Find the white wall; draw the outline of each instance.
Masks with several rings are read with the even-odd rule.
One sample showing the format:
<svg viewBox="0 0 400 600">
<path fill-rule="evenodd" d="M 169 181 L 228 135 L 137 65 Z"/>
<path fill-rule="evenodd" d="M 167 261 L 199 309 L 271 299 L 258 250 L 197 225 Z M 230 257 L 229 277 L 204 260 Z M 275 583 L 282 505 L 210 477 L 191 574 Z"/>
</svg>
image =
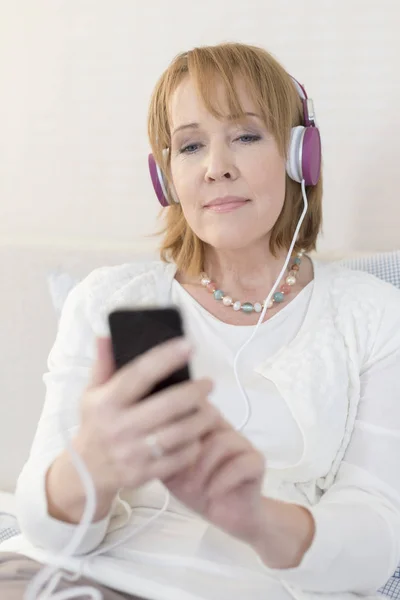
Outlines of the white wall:
<svg viewBox="0 0 400 600">
<path fill-rule="evenodd" d="M 0 489 L 13 489 L 17 474 L 26 457 L 43 400 L 44 388 L 41 379 L 57 328 L 46 287 L 46 274 L 58 266 L 81 276 L 97 265 L 122 261 L 155 248 L 156 240 L 143 237 L 155 231 L 158 208 L 147 173 L 146 111 L 151 91 L 158 76 L 177 52 L 197 45 L 236 40 L 262 45 L 274 53 L 291 73 L 304 83 L 315 102 L 323 140 L 325 172 L 325 234 L 319 247 L 322 252 L 337 252 L 387 250 L 400 247 L 400 205 L 398 187 L 400 79 L 398 72 L 400 49 L 398 0 L 200 0 L 0 0 L 0 461 Z"/>
<path fill-rule="evenodd" d="M 325 181 L 325 233 L 320 249 L 389 249 L 400 246 L 400 206 L 396 185 L 397 175 L 400 86 L 398 67 L 400 52 L 400 5 L 398 0 L 303 0 L 203 0 L 199 2 L 183 0 L 1 0 L 0 40 L 0 113 L 2 117 L 0 176 L 0 237 L 3 243 L 41 243 L 106 245 L 138 243 L 144 233 L 153 233 L 158 208 L 150 187 L 147 169 L 146 113 L 149 96 L 157 78 L 176 52 L 198 45 L 233 40 L 260 44 L 272 51 L 292 74 L 305 83 L 315 102 L 324 145 Z M 140 246 L 154 246 L 155 242 L 146 240 Z"/>
</svg>

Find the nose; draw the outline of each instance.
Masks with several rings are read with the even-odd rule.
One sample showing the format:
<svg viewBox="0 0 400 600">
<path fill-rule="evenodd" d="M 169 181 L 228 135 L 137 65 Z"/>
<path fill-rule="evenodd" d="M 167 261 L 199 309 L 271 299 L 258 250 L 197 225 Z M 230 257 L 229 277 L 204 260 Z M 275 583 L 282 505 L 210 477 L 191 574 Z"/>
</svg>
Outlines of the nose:
<svg viewBox="0 0 400 600">
<path fill-rule="evenodd" d="M 228 149 L 220 148 L 214 148 L 209 151 L 206 160 L 205 180 L 208 182 L 220 181 L 226 179 L 236 180 L 238 176 L 238 171 L 233 157 Z"/>
</svg>

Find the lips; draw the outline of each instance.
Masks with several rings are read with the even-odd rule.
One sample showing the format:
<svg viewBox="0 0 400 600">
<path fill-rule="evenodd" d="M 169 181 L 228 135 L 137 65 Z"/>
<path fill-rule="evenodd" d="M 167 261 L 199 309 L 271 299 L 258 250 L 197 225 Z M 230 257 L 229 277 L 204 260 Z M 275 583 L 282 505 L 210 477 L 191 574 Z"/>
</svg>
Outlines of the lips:
<svg viewBox="0 0 400 600">
<path fill-rule="evenodd" d="M 216 198 L 211 201 L 204 206 L 205 209 L 214 212 L 229 212 L 238 209 L 242 207 L 250 201 L 247 198 L 235 196 L 225 196 Z"/>
</svg>

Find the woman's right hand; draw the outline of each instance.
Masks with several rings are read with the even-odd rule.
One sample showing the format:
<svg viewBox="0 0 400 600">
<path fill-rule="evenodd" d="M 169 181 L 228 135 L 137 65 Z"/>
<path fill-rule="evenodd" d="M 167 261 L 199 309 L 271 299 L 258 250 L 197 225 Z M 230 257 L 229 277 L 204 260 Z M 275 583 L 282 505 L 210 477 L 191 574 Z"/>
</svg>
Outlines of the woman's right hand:
<svg viewBox="0 0 400 600">
<path fill-rule="evenodd" d="M 214 428 L 220 417 L 219 412 L 209 403 L 207 398 L 213 386 L 209 380 L 190 381 L 172 386 L 141 401 L 143 397 L 153 389 L 154 385 L 187 363 L 190 355 L 190 347 L 184 339 L 173 340 L 154 348 L 116 371 L 113 358 L 110 338 L 97 338 L 97 358 L 92 371 L 91 380 L 83 395 L 81 403 L 81 426 L 74 440 L 74 446 L 83 459 L 92 477 L 96 490 L 112 496 L 122 487 L 135 488 L 153 479 L 167 479 L 197 460 L 201 446 L 201 438 Z M 149 442 L 157 440 L 156 449 L 162 449 L 162 456 L 157 455 Z"/>
</svg>

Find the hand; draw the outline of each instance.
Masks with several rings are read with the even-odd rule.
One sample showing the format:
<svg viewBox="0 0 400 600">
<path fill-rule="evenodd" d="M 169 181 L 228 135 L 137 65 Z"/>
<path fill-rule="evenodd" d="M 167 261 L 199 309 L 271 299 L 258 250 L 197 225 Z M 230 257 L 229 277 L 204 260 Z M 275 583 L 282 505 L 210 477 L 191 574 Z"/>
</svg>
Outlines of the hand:
<svg viewBox="0 0 400 600">
<path fill-rule="evenodd" d="M 212 432 L 206 435 L 201 452 L 195 464 L 163 482 L 175 497 L 214 525 L 251 546 L 266 565 L 272 568 L 293 568 L 299 565 L 304 554 L 311 545 L 315 532 L 315 526 L 313 518 L 307 509 L 297 505 L 261 496 L 262 483 L 265 473 L 265 464 L 263 455 L 254 448 L 246 438 L 231 427 L 221 416 Z"/>
<path fill-rule="evenodd" d="M 177 499 L 219 528 L 239 539 L 250 543 L 259 537 L 259 527 L 264 518 L 264 508 L 261 488 L 265 470 L 264 456 L 241 434 L 236 431 L 220 416 L 213 430 L 205 436 L 200 453 L 195 463 L 172 476 L 163 479 L 163 483 Z"/>
<path fill-rule="evenodd" d="M 99 491 L 114 492 L 123 487 L 134 488 L 156 478 L 162 479 L 173 477 L 181 470 L 189 467 L 198 458 L 201 448 L 200 439 L 214 428 L 218 413 L 208 401 L 207 397 L 213 387 L 209 380 L 190 381 L 170 387 L 139 402 L 157 383 L 187 363 L 190 353 L 189 345 L 181 340 L 173 340 L 155 348 L 116 371 L 112 354 L 111 339 L 101 337 L 97 342 L 98 357 L 93 369 L 91 380 L 81 400 L 81 426 L 74 443 L 84 460 Z M 154 457 L 151 446 L 147 443 L 149 436 L 156 436 L 157 445 L 165 451 L 164 456 Z"/>
</svg>

